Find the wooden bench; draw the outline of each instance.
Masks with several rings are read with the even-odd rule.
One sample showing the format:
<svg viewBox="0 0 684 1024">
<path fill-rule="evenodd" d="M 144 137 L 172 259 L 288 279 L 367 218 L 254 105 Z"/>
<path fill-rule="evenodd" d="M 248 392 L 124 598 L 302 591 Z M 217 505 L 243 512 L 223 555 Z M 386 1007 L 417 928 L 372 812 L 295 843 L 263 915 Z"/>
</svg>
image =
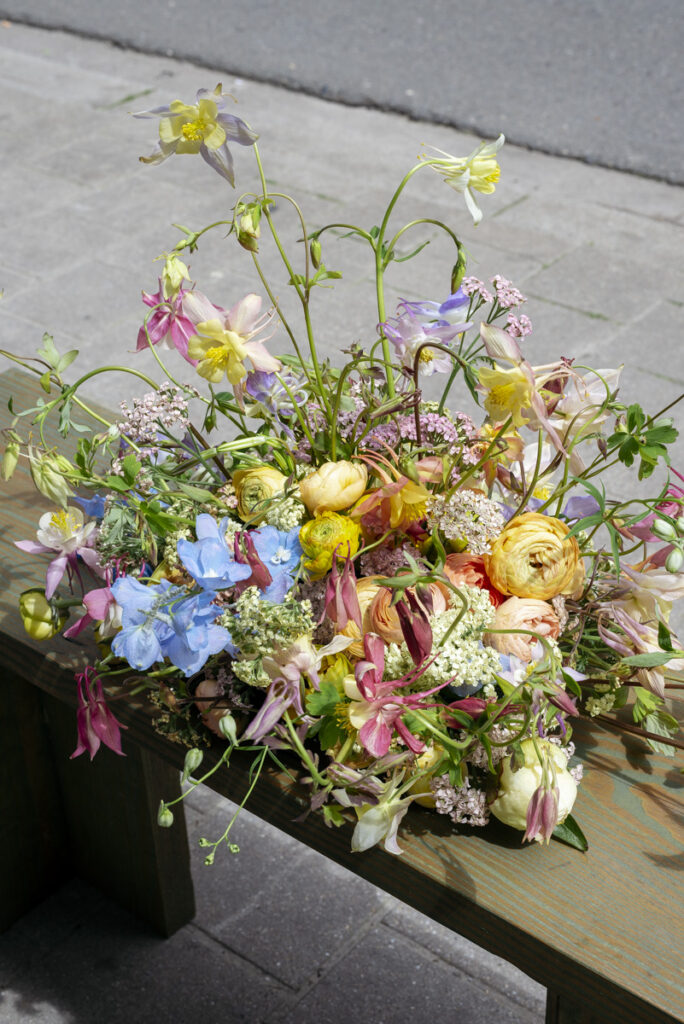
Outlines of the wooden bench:
<svg viewBox="0 0 684 1024">
<path fill-rule="evenodd" d="M 318 815 L 295 824 L 302 809 L 301 797 L 278 770 L 266 769 L 248 804 L 252 812 L 413 907 L 515 965 L 549 989 L 546 1024 L 663 1024 L 684 1019 L 684 996 L 681 973 L 682 904 L 678 870 L 682 865 L 681 777 L 673 760 L 645 753 L 640 741 L 583 722 L 575 735 L 586 770 L 576 810 L 591 847 L 584 855 L 561 844 L 521 846 L 520 835 L 495 823 L 489 829 L 455 831 L 447 819 L 417 808 L 408 814 L 399 835 L 405 854 L 397 859 L 378 849 L 355 855 L 350 852 L 351 827 L 328 829 Z M 0 707 L 0 930 L 8 926 L 73 871 L 86 878 L 167 936 L 192 918 L 194 905 L 182 804 L 175 808 L 175 827 L 164 830 L 155 825 L 159 800 L 177 795 L 184 750 L 156 733 L 151 723 L 152 712 L 143 700 L 115 703 L 116 716 L 129 727 L 124 735 L 125 759 L 103 748 L 91 764 L 85 756 L 68 759 L 76 744 L 74 672 L 88 661 L 87 641 L 74 644 L 59 638 L 40 646 L 25 634 L 16 608 L 19 592 L 44 581 L 46 563 L 17 551 L 12 541 L 32 537 L 42 507 L 26 470 L 20 467 L 11 482 L 3 486 L 0 516 L 1 584 L 0 603 L 3 667 Z M 245 795 L 250 758 L 234 756 L 229 769 L 222 769 L 211 779 L 211 789 L 237 802 Z M 14 392 L 18 409 L 36 391 L 30 377 L 15 371 L 0 376 L 0 409 Z M 218 743 L 206 762 L 221 754 Z"/>
</svg>

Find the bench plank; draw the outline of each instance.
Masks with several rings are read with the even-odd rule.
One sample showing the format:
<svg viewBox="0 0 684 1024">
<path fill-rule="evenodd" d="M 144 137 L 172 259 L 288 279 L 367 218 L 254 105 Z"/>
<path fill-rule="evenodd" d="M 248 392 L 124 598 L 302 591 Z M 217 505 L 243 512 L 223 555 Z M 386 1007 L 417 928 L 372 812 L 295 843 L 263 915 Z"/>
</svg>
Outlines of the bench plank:
<svg viewBox="0 0 684 1024">
<path fill-rule="evenodd" d="M 277 770 L 268 767 L 250 799 L 249 810 L 410 905 L 512 963 L 550 989 L 548 1024 L 569 1024 L 590 1008 L 597 1024 L 667 1024 L 681 1019 L 684 1002 L 681 973 L 673 961 L 681 944 L 682 902 L 677 873 L 682 847 L 681 803 L 677 789 L 682 780 L 671 759 L 646 753 L 639 740 L 600 729 L 594 722 L 581 722 L 576 732 L 578 751 L 588 769 L 576 808 L 591 848 L 583 855 L 554 841 L 548 848 L 520 844 L 520 835 L 496 823 L 486 830 L 460 829 L 457 833 L 447 819 L 417 808 L 409 812 L 399 835 L 405 854 L 397 859 L 376 848 L 361 855 L 350 854 L 350 828 L 328 829 L 317 815 L 295 824 L 303 806 L 301 793 Z M 15 673 L 73 708 L 77 700 L 71 672 L 85 663 L 87 645 L 51 640 L 49 653 L 26 636 L 16 614 L 16 598 L 29 579 L 41 584 L 46 565 L 17 552 L 11 540 L 31 536 L 40 503 L 25 472 L 19 470 L 11 483 L 12 501 L 3 502 L 0 550 L 3 564 L 12 566 L 12 577 L 0 594 L 0 627 L 6 639 L 5 659 Z M 176 769 L 181 767 L 185 751 L 153 731 L 150 708 L 139 699 L 115 705 L 117 717 L 129 726 L 128 740 Z M 232 800 L 241 800 L 247 788 L 249 757 L 234 755 L 231 766 L 212 777 L 211 788 Z M 26 382 L 14 372 L 0 377 L 0 409 Z M 207 758 L 218 756 L 219 746 Z"/>
</svg>

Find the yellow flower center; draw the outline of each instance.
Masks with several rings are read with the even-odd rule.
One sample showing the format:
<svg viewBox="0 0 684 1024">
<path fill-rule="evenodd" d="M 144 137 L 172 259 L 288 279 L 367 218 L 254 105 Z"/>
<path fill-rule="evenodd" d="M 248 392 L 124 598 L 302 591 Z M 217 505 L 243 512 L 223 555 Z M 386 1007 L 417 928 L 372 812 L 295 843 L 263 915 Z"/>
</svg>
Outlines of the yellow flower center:
<svg viewBox="0 0 684 1024">
<path fill-rule="evenodd" d="M 218 371 L 225 372 L 235 358 L 234 354 L 227 346 L 215 346 L 208 349 L 202 359 L 209 362 L 213 371 Z"/>
<path fill-rule="evenodd" d="M 76 517 L 68 510 L 60 510 L 51 516 L 50 525 L 61 533 L 65 537 L 70 536 L 77 531 L 80 525 Z"/>
<path fill-rule="evenodd" d="M 431 363 L 434 358 L 434 354 L 432 350 L 428 348 L 424 348 L 420 353 L 419 358 L 419 362 L 426 363 Z"/>
<path fill-rule="evenodd" d="M 204 139 L 207 134 L 211 129 L 212 126 L 208 124 L 201 119 L 188 122 L 183 125 L 181 129 L 181 133 L 186 140 L 195 141 Z"/>
<path fill-rule="evenodd" d="M 348 733 L 352 734 L 356 732 L 350 721 L 349 713 L 351 708 L 351 705 L 349 701 L 341 701 L 335 706 L 334 713 L 334 717 L 337 724 Z"/>
</svg>

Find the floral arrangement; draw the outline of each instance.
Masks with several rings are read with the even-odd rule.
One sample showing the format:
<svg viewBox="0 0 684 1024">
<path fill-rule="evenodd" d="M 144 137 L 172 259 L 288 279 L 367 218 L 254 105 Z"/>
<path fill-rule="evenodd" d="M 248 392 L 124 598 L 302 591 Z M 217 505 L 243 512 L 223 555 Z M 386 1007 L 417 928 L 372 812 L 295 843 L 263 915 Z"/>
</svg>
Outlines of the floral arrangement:
<svg viewBox="0 0 684 1024">
<path fill-rule="evenodd" d="M 661 753 L 682 745 L 664 698 L 673 673 L 684 667 L 684 651 L 668 625 L 673 602 L 684 595 L 684 477 L 669 467 L 668 447 L 678 435 L 670 419 L 619 402 L 620 369 L 578 367 L 568 358 L 533 367 L 523 353 L 532 326 L 520 291 L 501 275 L 486 283 L 468 274 L 466 250 L 452 228 L 430 216 L 390 229 L 397 200 L 417 174 L 430 169 L 462 196 L 475 224 L 482 216 L 476 197 L 495 191 L 503 136 L 463 157 L 425 153 L 400 182 L 377 226 L 327 225 L 311 230 L 293 199 L 269 191 L 252 128 L 230 112 L 220 85 L 187 105 L 179 101 L 135 116 L 159 118 L 159 141 L 146 163 L 197 152 L 221 177 L 235 184 L 230 142 L 253 150 L 261 187 L 239 197 L 228 220 L 183 233 L 164 260 L 157 292 L 142 294 L 147 311 L 136 345 L 155 354 L 163 380 L 158 383 L 133 367 L 115 367 L 144 380 L 149 390 L 109 422 L 78 391 L 99 369 L 67 384 L 63 376 L 78 352 L 60 353 L 47 334 L 35 360 L 5 354 L 38 375 L 46 398 L 19 413 L 6 433 L 5 478 L 26 458 L 37 489 L 57 506 L 40 517 L 35 540 L 17 541 L 19 550 L 48 556 L 45 589 L 25 591 L 19 606 L 26 629 L 36 639 L 95 630 L 99 655 L 78 678 L 78 748 L 92 758 L 102 743 L 121 754 L 120 728 L 105 690 L 108 681 L 151 696 L 159 729 L 187 746 L 184 778 L 194 784 L 211 732 L 224 741 L 221 769 L 235 747 L 255 753 L 255 779 L 267 759 L 298 758 L 312 807 L 332 826 L 354 820 L 353 850 L 379 844 L 398 854 L 397 828 L 412 802 L 467 826 L 485 826 L 492 815 L 536 841 L 557 837 L 585 850 L 586 840 L 572 813 L 583 768 L 573 757 L 572 723 L 580 714 L 639 735 Z M 340 364 L 320 359 L 310 316 L 311 299 L 340 275 L 323 263 L 323 244 L 331 227 L 362 240 L 375 270 L 378 315 L 366 346 L 350 343 Z M 424 224 L 440 227 L 455 246 L 448 293 L 423 301 L 401 301 L 393 316 L 385 308 L 384 276 L 395 261 L 419 255 L 397 256 L 398 241 Z M 194 252 L 208 230 L 220 229 L 252 265 L 271 307 L 253 292 L 223 308 L 193 285 L 181 254 Z M 619 462 L 643 480 L 665 470 L 647 498 L 612 499 L 598 477 Z M 291 204 L 301 225 L 295 262 L 278 232 L 275 204 Z M 262 229 L 282 259 L 283 279 L 271 286 L 260 263 Z M 63 437 L 78 435 L 70 457 L 45 443 L 44 423 L 55 412 Z M 301 306 L 302 329 L 288 320 L 276 295 L 281 287 L 292 288 Z M 449 408 L 450 391 L 459 376 L 469 392 L 470 412 Z M 441 398 L 428 402 L 421 394 L 427 378 L 440 385 Z M 230 828 L 217 841 L 201 840 L 210 863 Z M 172 824 L 171 804 L 161 804 L 159 823 Z M 632 722 L 612 713 L 631 706 Z M 284 342 L 266 347 L 277 328 Z M 172 370 L 161 359 L 171 349 Z"/>
</svg>

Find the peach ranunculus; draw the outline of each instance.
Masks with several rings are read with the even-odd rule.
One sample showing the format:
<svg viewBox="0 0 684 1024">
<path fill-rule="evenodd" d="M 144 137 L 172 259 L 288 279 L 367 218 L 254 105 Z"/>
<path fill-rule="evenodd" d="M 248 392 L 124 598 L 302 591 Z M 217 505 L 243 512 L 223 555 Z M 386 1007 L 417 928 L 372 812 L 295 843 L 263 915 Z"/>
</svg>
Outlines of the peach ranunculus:
<svg viewBox="0 0 684 1024">
<path fill-rule="evenodd" d="M 521 598 L 512 596 L 497 608 L 492 625 L 493 630 L 514 630 L 518 628 L 534 632 L 540 637 L 555 639 L 561 630 L 559 620 L 552 606 L 545 601 L 532 598 Z M 503 654 L 513 655 L 526 663 L 530 662 L 533 650 L 539 639 L 527 633 L 499 633 L 493 632 L 484 634 L 483 643 Z"/>
<path fill-rule="evenodd" d="M 529 511 L 512 519 L 492 544 L 490 553 L 483 556 L 485 569 L 493 585 L 504 594 L 520 597 L 531 597 L 544 600 L 577 590 L 582 566 L 579 548 L 575 537 L 568 537 L 569 527 L 557 518 Z"/>
<path fill-rule="evenodd" d="M 393 593 L 392 588 L 380 586 L 370 605 L 368 614 L 371 631 L 378 634 L 386 643 L 392 643 L 401 644 L 404 639 L 396 607 L 392 605 Z M 432 599 L 432 610 L 429 615 L 438 615 L 446 611 L 450 603 L 450 593 L 447 587 L 433 581 L 429 586 Z"/>
<path fill-rule="evenodd" d="M 384 578 L 380 576 L 371 576 L 358 579 L 356 583 L 356 590 L 361 614 L 362 626 L 362 632 L 354 620 L 350 619 L 340 633 L 344 636 L 351 637 L 353 641 L 350 646 L 346 649 L 345 654 L 355 658 L 363 658 L 365 654 L 364 649 L 363 636 L 372 630 L 369 613 L 370 605 L 381 587 L 380 581 Z"/>
<path fill-rule="evenodd" d="M 448 580 L 456 586 L 465 585 L 473 586 L 486 591 L 492 604 L 496 608 L 507 598 L 494 587 L 486 573 L 482 556 L 464 552 L 462 553 L 454 553 L 447 556 L 443 571 Z"/>
<path fill-rule="evenodd" d="M 351 507 L 364 493 L 368 478 L 366 467 L 361 462 L 341 461 L 326 463 L 300 481 L 300 497 L 310 513 L 314 515 L 324 511 L 339 511 Z"/>
</svg>

